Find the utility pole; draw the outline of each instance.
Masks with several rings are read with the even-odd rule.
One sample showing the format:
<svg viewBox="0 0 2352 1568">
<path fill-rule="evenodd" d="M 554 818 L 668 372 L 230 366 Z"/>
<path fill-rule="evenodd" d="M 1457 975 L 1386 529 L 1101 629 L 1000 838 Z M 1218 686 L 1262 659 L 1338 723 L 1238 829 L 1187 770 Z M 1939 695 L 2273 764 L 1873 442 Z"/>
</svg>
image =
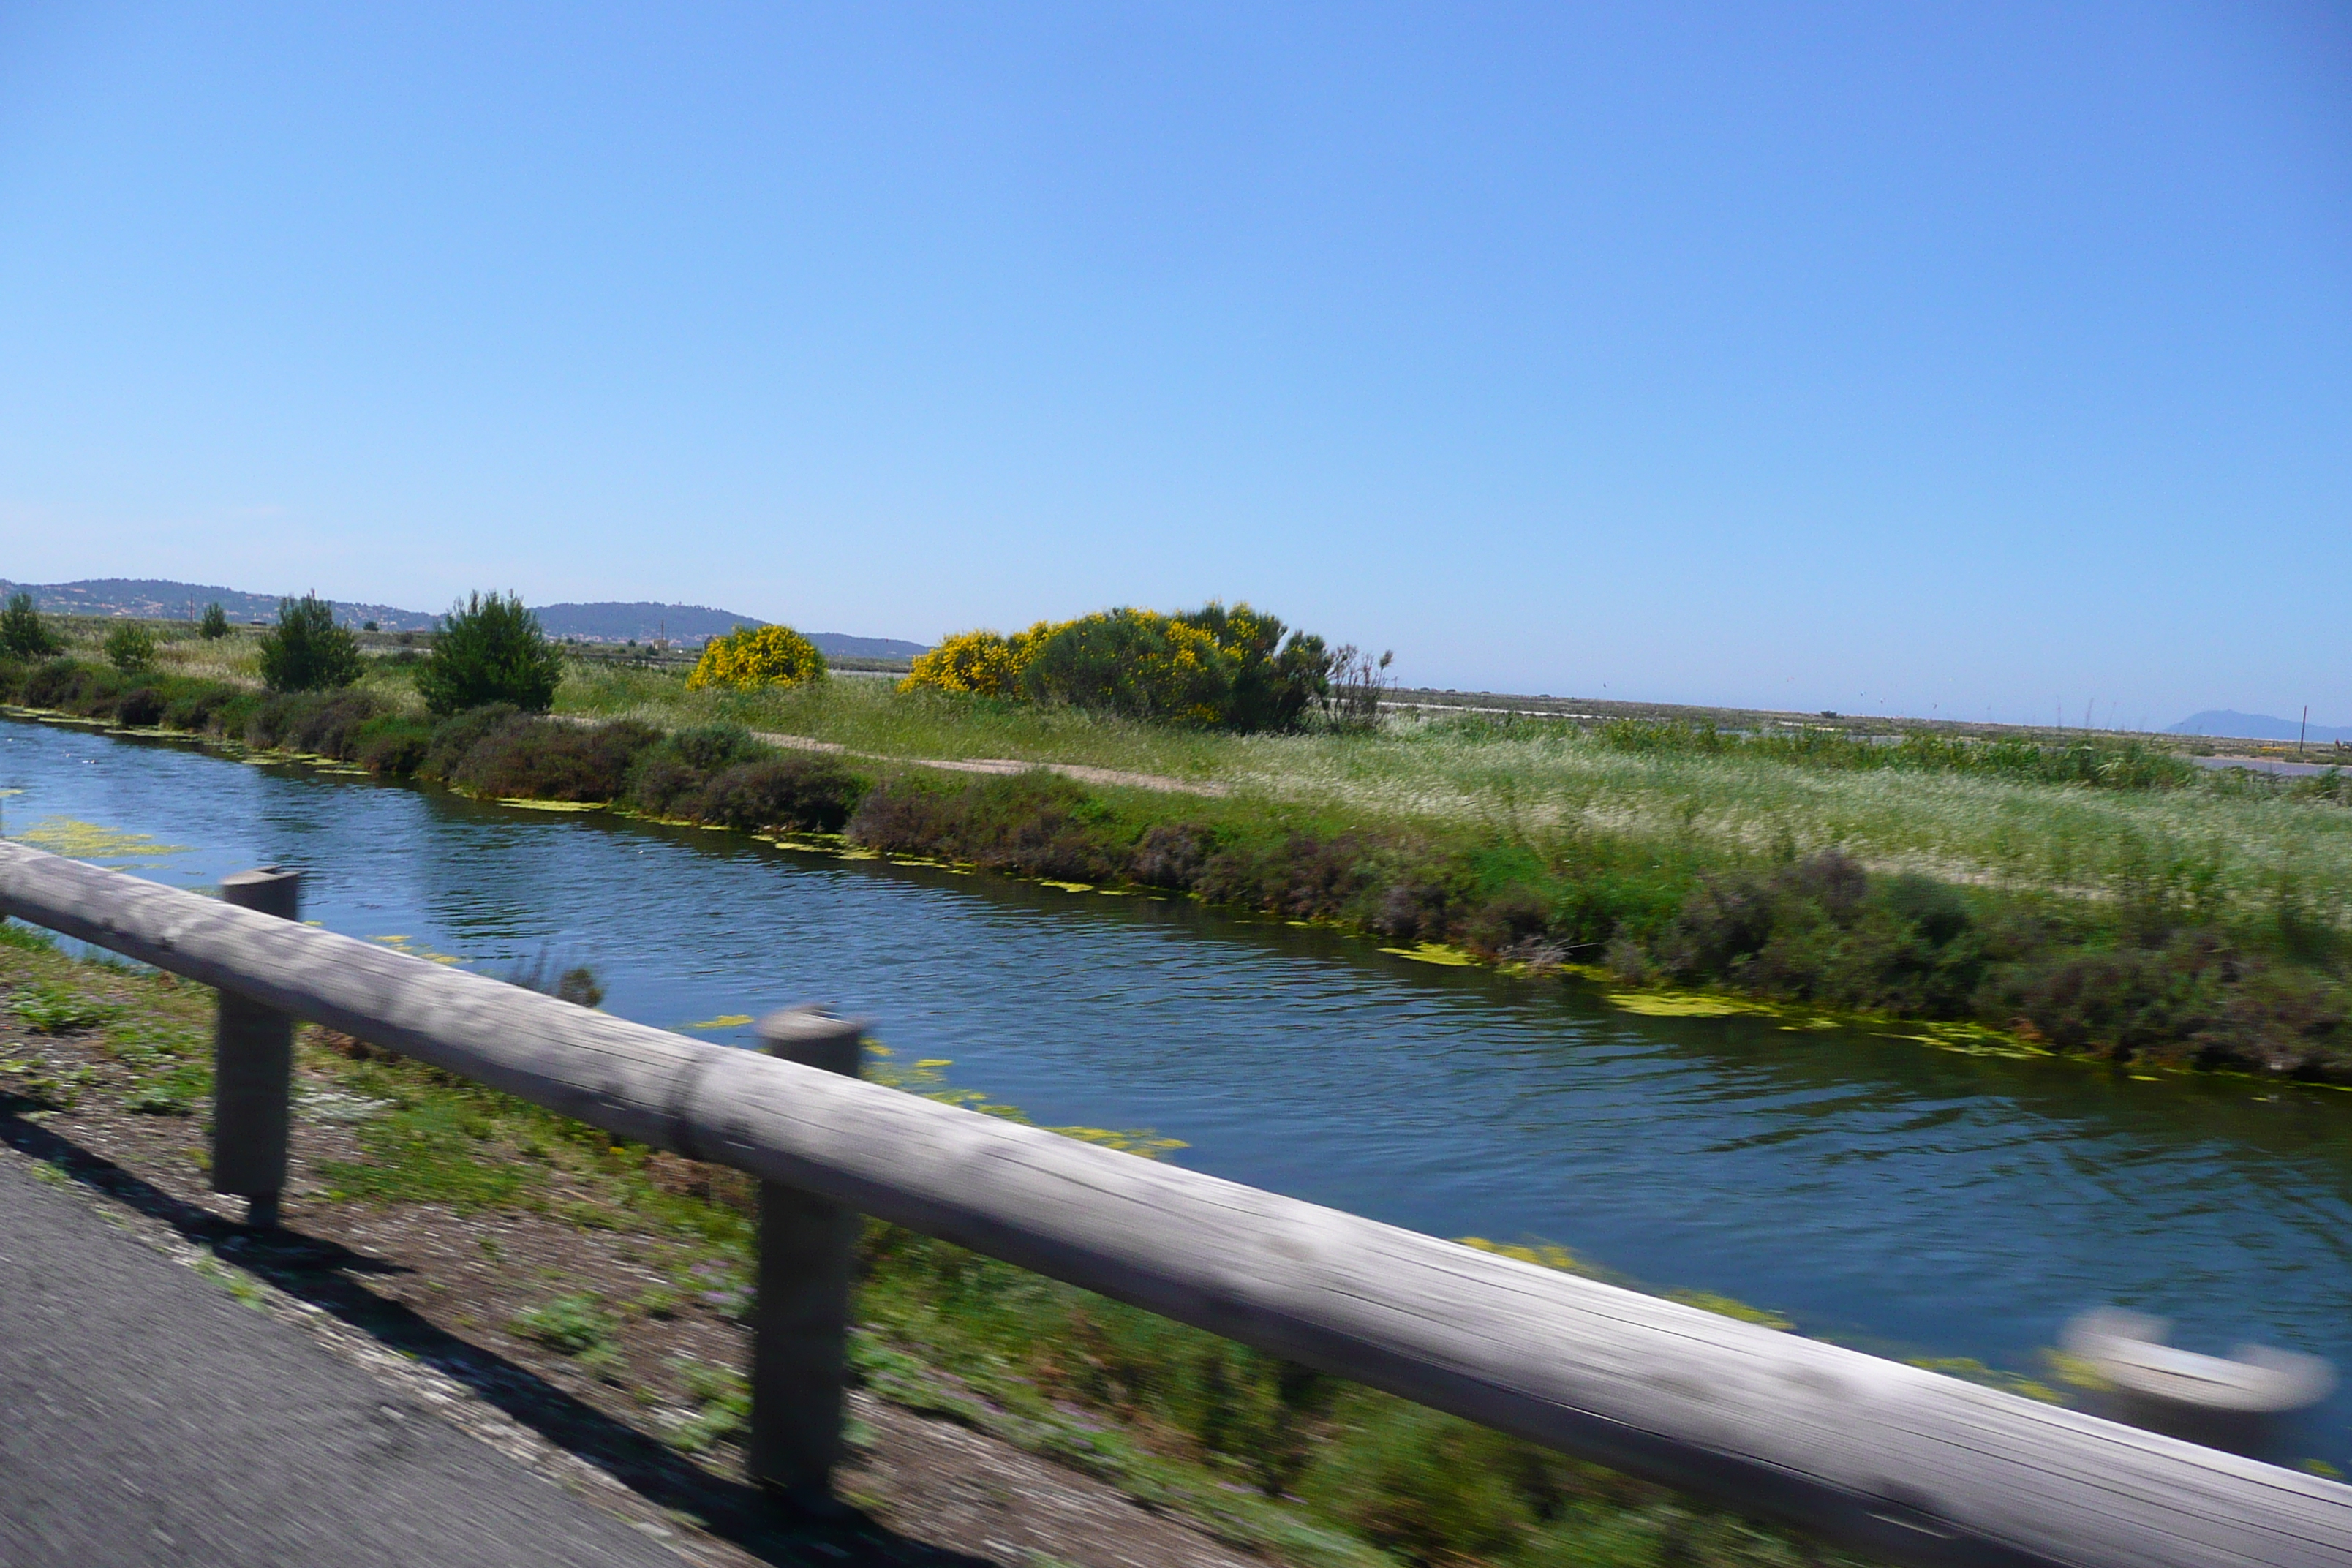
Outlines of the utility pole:
<svg viewBox="0 0 2352 1568">
<path fill-rule="evenodd" d="M 2305 756 L 2305 742 L 2307 737 L 2308 717 L 2308 704 L 2303 708 L 2298 738 L 2298 760 Z"/>
</svg>

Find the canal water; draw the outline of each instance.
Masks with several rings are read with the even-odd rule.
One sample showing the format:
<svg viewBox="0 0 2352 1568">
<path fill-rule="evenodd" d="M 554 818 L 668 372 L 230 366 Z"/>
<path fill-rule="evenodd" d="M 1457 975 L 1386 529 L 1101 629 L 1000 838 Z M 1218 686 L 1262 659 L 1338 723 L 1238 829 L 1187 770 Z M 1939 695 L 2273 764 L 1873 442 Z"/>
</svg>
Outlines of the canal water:
<svg viewBox="0 0 2352 1568">
<path fill-rule="evenodd" d="M 1801 1332 L 1903 1358 L 1960 1357 L 2046 1379 L 2042 1355 L 2074 1311 L 2109 1302 L 2174 1319 L 2177 1342 L 2216 1352 L 2247 1340 L 2321 1354 L 2352 1374 L 2352 1095 L 2229 1079 L 2140 1078 L 2082 1063 L 1973 1056 L 1860 1032 L 1790 1032 L 1768 1018 L 1652 1018 L 1613 1010 L 1594 988 L 1412 962 L 1327 931 L 1240 921 L 1181 901 L 1085 892 L 783 850 L 737 835 L 497 806 L 448 795 L 50 724 L 0 723 L 0 806 L 8 836 L 191 888 L 265 862 L 302 868 L 306 914 L 333 930 L 503 973 L 541 958 L 594 964 L 616 1015 L 748 1044 L 749 1029 L 716 1021 L 819 999 L 864 1016 L 901 1063 L 945 1058 L 949 1079 L 1054 1124 L 1151 1129 L 1185 1144 L 1168 1157 L 1201 1170 L 1436 1235 L 1558 1244 L 1645 1289 L 1710 1290 L 1786 1315 Z M 2294 1452 L 2352 1470 L 2352 1400 L 2341 1392 L 2295 1434 Z"/>
</svg>

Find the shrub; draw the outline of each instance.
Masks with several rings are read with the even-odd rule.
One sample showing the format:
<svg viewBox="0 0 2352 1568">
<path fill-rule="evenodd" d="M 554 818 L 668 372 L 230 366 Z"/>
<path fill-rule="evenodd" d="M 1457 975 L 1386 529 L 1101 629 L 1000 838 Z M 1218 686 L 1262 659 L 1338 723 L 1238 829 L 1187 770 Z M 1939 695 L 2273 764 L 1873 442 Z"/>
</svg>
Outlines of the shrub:
<svg viewBox="0 0 2352 1568">
<path fill-rule="evenodd" d="M 154 636 L 149 628 L 137 622 L 126 621 L 114 626 L 104 640 L 103 648 L 108 660 L 119 670 L 128 673 L 147 669 L 153 664 L 156 647 Z"/>
<path fill-rule="evenodd" d="M 0 609 L 0 650 L 26 658 L 44 658 L 62 652 L 63 644 L 38 612 L 31 594 L 20 591 L 10 595 L 4 609 Z"/>
<path fill-rule="evenodd" d="M 198 628 L 201 636 L 207 640 L 215 640 L 228 635 L 230 627 L 224 608 L 217 601 L 207 605 L 201 616 Z"/>
<path fill-rule="evenodd" d="M 741 689 L 772 685 L 791 685 L 823 678 L 827 670 L 822 655 L 807 639 L 786 626 L 744 626 L 709 643 L 687 682 L 689 690 L 710 687 Z"/>
<path fill-rule="evenodd" d="M 829 756 L 803 754 L 780 756 L 731 767 L 712 778 L 693 802 L 689 814 L 705 823 L 740 828 L 782 826 L 818 831 L 837 831 L 846 824 L 865 792 L 863 784 Z"/>
<path fill-rule="evenodd" d="M 1049 623 L 1039 622 L 1027 632 L 1007 636 L 986 629 L 953 634 L 914 660 L 908 674 L 898 685 L 901 692 L 927 689 L 988 697 L 1012 698 L 1020 696 L 1020 675 L 1037 642 L 1054 629 Z"/>
<path fill-rule="evenodd" d="M 658 747 L 639 762 L 628 784 L 626 794 L 628 801 L 638 809 L 656 816 L 676 816 L 677 803 L 698 791 L 706 782 L 704 774 Z"/>
<path fill-rule="evenodd" d="M 1020 875 L 1093 881 L 1119 876 L 1125 857 L 1116 848 L 1090 797 L 1076 784 L 1048 773 L 1034 772 L 978 780 L 959 789 L 946 789 L 925 780 L 906 777 L 877 785 L 863 797 L 847 827 L 849 837 L 877 849 L 941 856 Z"/>
<path fill-rule="evenodd" d="M 434 726 L 425 760 L 417 771 L 429 779 L 447 780 L 470 751 L 518 716 L 518 710 L 509 704 L 489 704 L 449 718 Z"/>
<path fill-rule="evenodd" d="M 662 748 L 687 767 L 701 774 L 713 773 L 766 754 L 770 749 L 755 739 L 747 728 L 730 723 L 688 728 L 672 735 Z"/>
<path fill-rule="evenodd" d="M 1230 691 L 1222 722 L 1227 728 L 1245 731 L 1295 729 L 1309 707 L 1328 698 L 1333 658 L 1319 637 L 1293 631 L 1286 643 L 1284 622 L 1242 603 L 1229 609 L 1213 601 L 1203 608 L 1175 618 L 1209 635 L 1234 663 Z"/>
<path fill-rule="evenodd" d="M 429 711 L 440 717 L 494 702 L 510 703 L 521 711 L 542 712 L 550 708 L 562 672 L 562 654 L 546 637 L 536 616 L 517 596 L 474 594 L 442 618 L 440 632 L 415 680 Z"/>
<path fill-rule="evenodd" d="M 239 695 L 227 687 L 206 684 L 175 696 L 166 705 L 163 722 L 174 729 L 199 732 L 213 726 L 216 715 Z"/>
<path fill-rule="evenodd" d="M 355 635 L 334 622 L 332 606 L 309 593 L 301 600 L 281 599 L 278 625 L 260 638 L 260 665 L 265 685 L 273 691 L 290 692 L 336 689 L 350 685 L 359 678 L 362 663 Z"/>
<path fill-rule="evenodd" d="M 430 750 L 432 736 L 430 725 L 404 715 L 386 715 L 370 719 L 358 728 L 352 759 L 371 773 L 383 776 L 403 777 L 419 773 Z"/>
<path fill-rule="evenodd" d="M 1236 664 L 1207 631 L 1157 612 L 1123 608 L 1088 616 L 1055 627 L 1040 640 L 1022 670 L 1022 693 L 1031 700 L 1146 719 L 1216 725 L 1227 717 Z"/>
<path fill-rule="evenodd" d="M 1335 658 L 1317 636 L 1286 632 L 1282 621 L 1242 604 L 1230 607 L 1213 602 L 1201 609 L 1173 616 L 1128 606 L 1057 624 L 1043 622 L 1010 637 L 986 629 L 955 634 L 917 659 L 898 688 L 905 692 L 924 689 L 1072 706 L 1148 720 L 1169 721 L 1247 731 L 1295 729 L 1311 707 L 1327 706 Z"/>
<path fill-rule="evenodd" d="M 244 712 L 241 731 L 245 743 L 259 749 L 283 749 L 341 759 L 355 753 L 359 731 L 379 711 L 375 700 L 362 692 L 287 692 L 267 696 Z"/>
<path fill-rule="evenodd" d="M 153 687 L 144 686 L 127 693 L 121 699 L 117 710 L 117 721 L 126 727 L 150 727 L 161 722 L 168 708 L 162 691 Z"/>
<path fill-rule="evenodd" d="M 447 774 L 449 784 L 470 794 L 489 797 L 598 803 L 612 802 L 623 794 L 633 762 L 660 739 L 659 732 L 637 721 L 624 721 L 591 727 L 512 714 L 463 754 Z"/>
</svg>

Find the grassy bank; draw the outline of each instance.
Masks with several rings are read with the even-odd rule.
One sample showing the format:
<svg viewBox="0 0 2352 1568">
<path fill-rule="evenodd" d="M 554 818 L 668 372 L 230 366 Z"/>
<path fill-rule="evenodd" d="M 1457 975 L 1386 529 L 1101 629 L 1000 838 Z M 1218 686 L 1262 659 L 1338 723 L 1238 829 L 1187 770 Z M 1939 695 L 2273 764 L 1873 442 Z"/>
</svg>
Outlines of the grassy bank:
<svg viewBox="0 0 2352 1568">
<path fill-rule="evenodd" d="M 870 1226 L 863 1244 L 852 1363 L 862 1388 L 899 1406 L 943 1415 L 1043 1454 L 1275 1559 L 1327 1568 L 1483 1562 L 1499 1564 L 1790 1563 L 1824 1560 L 1803 1544 L 1597 1468 L 1580 1464 L 888 1226 Z M 533 1378 L 717 1474 L 740 1467 L 752 1189 L 739 1174 L 653 1152 L 345 1038 L 306 1029 L 298 1048 L 294 1159 L 285 1223 L 307 1242 L 270 1278 L 408 1348 L 437 1343 L 436 1365 L 477 1352 L 484 1381 L 509 1389 Z M 0 1127 L 19 1148 L 47 1143 L 161 1189 L 167 1202 L 201 1205 L 210 993 L 163 975 L 71 959 L 22 926 L 0 926 Z M 931 1089 L 920 1068 L 893 1076 L 885 1054 L 877 1068 L 913 1092 Z M 876 1462 L 864 1453 L 851 1470 L 853 1490 Z"/>
<path fill-rule="evenodd" d="M 492 797 L 575 801 L 728 826 L 843 835 L 867 848 L 1061 880 L 1145 884 L 1290 918 L 1345 923 L 1392 945 L 1446 944 L 1531 968 L 1600 967 L 1624 984 L 1712 988 L 1831 1008 L 1984 1025 L 2056 1050 L 2352 1082 L 2352 812 L 2344 781 L 2215 777 L 2145 742 L 2081 737 L 2053 745 L 1921 735 L 1882 745 L 1830 728 L 1744 734 L 1658 723 L 1569 725 L 1462 715 L 1391 720 L 1376 732 L 1232 736 L 840 679 L 787 689 L 688 692 L 674 673 L 604 662 L 572 666 L 551 721 L 485 710 L 432 724 L 394 668 L 380 661 L 362 687 L 328 696 L 278 697 L 192 671 L 128 677 L 84 659 L 0 668 L 0 697 L 24 704 L 205 731 L 244 745 L 312 752 Z M 1038 773 L 980 779 L 917 763 L 1006 758 L 1155 775 L 1173 788 L 1114 788 Z M 757 734 L 818 742 L 839 755 L 762 742 Z"/>
</svg>

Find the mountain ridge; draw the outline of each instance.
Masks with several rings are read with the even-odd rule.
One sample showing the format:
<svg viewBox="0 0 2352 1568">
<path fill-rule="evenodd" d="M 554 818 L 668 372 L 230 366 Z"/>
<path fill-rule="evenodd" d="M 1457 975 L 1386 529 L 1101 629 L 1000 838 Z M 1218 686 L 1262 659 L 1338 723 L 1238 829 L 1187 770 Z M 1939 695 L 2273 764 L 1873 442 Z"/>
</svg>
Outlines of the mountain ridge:
<svg viewBox="0 0 2352 1568">
<path fill-rule="evenodd" d="M 2249 714 L 2229 710 L 2203 710 L 2168 727 L 2167 733 L 2235 739 L 2294 742 L 2300 737 L 2313 742 L 2352 742 L 2352 728 L 2312 724 L 2305 732 L 2298 720 L 2259 714 Z"/>
<path fill-rule="evenodd" d="M 169 580 L 104 578 L 44 584 L 0 580 L 0 595 L 27 591 L 44 613 L 165 619 L 194 619 L 207 604 L 218 602 L 233 621 L 247 623 L 273 621 L 281 596 Z M 663 636 L 678 644 L 697 644 L 740 626 L 767 625 L 761 618 L 703 605 L 612 601 L 561 602 L 533 608 L 549 636 L 598 642 L 651 641 Z M 356 627 L 371 620 L 384 631 L 431 631 L 438 626 L 439 615 L 382 605 L 331 600 L 338 623 Z M 904 640 L 828 633 L 807 633 L 809 640 L 829 658 L 912 658 L 927 650 L 927 645 Z"/>
</svg>

